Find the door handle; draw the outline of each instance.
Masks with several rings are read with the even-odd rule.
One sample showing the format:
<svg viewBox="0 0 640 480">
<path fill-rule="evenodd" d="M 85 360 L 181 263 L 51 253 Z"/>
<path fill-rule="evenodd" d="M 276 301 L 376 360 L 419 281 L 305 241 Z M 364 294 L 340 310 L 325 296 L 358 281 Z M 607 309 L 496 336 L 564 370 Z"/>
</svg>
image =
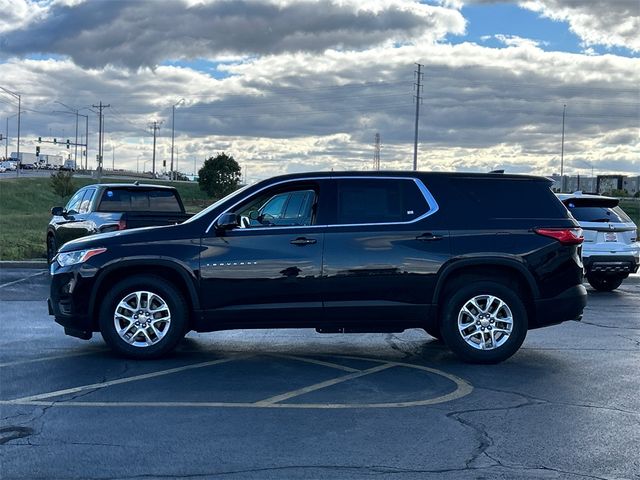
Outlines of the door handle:
<svg viewBox="0 0 640 480">
<path fill-rule="evenodd" d="M 423 234 L 416 237 L 417 240 L 424 241 L 437 241 L 442 239 L 443 237 L 439 235 L 435 235 L 430 232 L 428 232 Z"/>
<path fill-rule="evenodd" d="M 292 242 L 289 242 L 294 245 L 301 246 L 318 243 L 316 239 L 304 238 L 305 237 L 300 237 L 290 241 Z"/>
</svg>

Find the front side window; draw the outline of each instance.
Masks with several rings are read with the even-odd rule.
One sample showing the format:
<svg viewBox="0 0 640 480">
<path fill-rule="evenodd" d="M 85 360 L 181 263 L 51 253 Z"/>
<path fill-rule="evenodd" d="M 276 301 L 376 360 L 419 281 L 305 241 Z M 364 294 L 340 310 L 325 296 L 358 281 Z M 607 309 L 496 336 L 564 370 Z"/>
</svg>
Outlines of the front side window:
<svg viewBox="0 0 640 480">
<path fill-rule="evenodd" d="M 343 179 L 338 181 L 338 191 L 336 220 L 338 225 L 347 225 L 409 222 L 418 218 L 428 212 L 429 206 L 415 181 L 409 179 L 375 178 L 367 179 Z"/>
<path fill-rule="evenodd" d="M 85 193 L 85 189 L 79 191 L 70 199 L 65 208 L 66 212 L 70 214 L 75 214 L 79 213 L 80 207 L 81 202 Z"/>
<path fill-rule="evenodd" d="M 279 226 L 306 226 L 314 224 L 314 211 L 317 195 L 315 190 L 307 189 L 300 189 L 284 191 L 280 189 L 277 193 L 272 191 L 260 193 L 249 199 L 233 211 L 241 218 L 240 228 L 259 228 Z"/>
<path fill-rule="evenodd" d="M 92 189 L 87 189 L 86 192 L 83 197 L 79 209 L 79 213 L 83 214 L 88 212 L 90 207 L 91 201 L 95 193 L 95 188 L 90 188 Z"/>
</svg>

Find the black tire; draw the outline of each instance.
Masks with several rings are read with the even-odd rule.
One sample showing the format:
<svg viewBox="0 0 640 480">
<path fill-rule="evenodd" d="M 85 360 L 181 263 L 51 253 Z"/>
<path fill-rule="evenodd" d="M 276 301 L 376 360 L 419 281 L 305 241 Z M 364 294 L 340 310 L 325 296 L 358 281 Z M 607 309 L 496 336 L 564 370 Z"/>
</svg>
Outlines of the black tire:
<svg viewBox="0 0 640 480">
<path fill-rule="evenodd" d="M 142 359 L 151 359 L 160 357 L 171 352 L 188 331 L 188 309 L 184 299 L 179 290 L 170 283 L 162 278 L 150 275 L 139 275 L 121 281 L 108 291 L 101 306 L 99 316 L 99 323 L 100 331 L 105 341 L 114 351 L 129 358 Z M 139 291 L 149 292 L 159 297 L 167 305 L 170 320 L 166 326 L 167 330 L 162 330 L 163 336 L 155 343 L 144 346 L 136 346 L 126 342 L 117 332 L 115 322 L 115 314 L 119 303 L 128 296 Z M 131 335 L 133 337 L 142 338 L 142 332 L 139 336 Z M 147 295 L 147 304 L 151 303 Z"/>
<path fill-rule="evenodd" d="M 57 252 L 57 243 L 55 239 L 54 235 L 49 234 L 47 237 L 47 260 L 49 264 L 53 262 L 52 261 Z"/>
<path fill-rule="evenodd" d="M 493 281 L 477 281 L 472 283 L 462 284 L 457 288 L 449 291 L 445 298 L 443 312 L 441 318 L 441 329 L 442 337 L 447 346 L 462 360 L 470 363 L 489 364 L 502 362 L 512 356 L 520 348 L 527 334 L 528 323 L 527 312 L 518 292 L 503 284 Z M 491 295 L 497 297 L 504 302 L 511 311 L 512 325 L 510 335 L 499 334 L 504 338 L 504 343 L 494 348 L 484 350 L 476 348 L 467 343 L 458 328 L 458 316 L 462 309 L 471 299 L 485 295 Z M 476 327 L 491 330 L 497 323 L 492 327 Z M 478 333 L 483 339 L 487 338 L 484 333 Z M 505 310 L 501 310 L 500 315 L 504 315 Z M 487 330 L 486 335 L 490 335 Z M 469 328 L 477 328 L 473 326 Z"/>
<path fill-rule="evenodd" d="M 599 291 L 608 292 L 612 291 L 619 287 L 623 281 L 625 277 L 611 276 L 588 275 L 587 279 L 590 285 L 595 289 Z"/>
</svg>

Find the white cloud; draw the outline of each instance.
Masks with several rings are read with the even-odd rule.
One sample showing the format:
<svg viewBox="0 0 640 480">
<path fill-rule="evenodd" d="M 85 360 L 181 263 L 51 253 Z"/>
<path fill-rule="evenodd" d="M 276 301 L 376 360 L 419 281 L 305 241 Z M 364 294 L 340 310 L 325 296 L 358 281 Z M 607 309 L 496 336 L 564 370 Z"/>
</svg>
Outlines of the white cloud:
<svg viewBox="0 0 640 480">
<path fill-rule="evenodd" d="M 598 45 L 624 47 L 637 52 L 640 51 L 640 2 L 636 0 L 611 0 L 607 1 L 587 0 L 526 0 L 519 3 L 522 7 L 537 12 L 550 19 L 568 22 L 571 30 L 579 36 L 586 46 Z"/>
</svg>

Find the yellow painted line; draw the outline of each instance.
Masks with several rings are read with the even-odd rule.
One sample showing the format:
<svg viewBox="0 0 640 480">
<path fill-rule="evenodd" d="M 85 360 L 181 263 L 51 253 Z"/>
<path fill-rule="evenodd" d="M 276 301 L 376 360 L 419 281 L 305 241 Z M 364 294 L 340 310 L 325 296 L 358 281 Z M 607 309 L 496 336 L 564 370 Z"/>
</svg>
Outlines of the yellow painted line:
<svg viewBox="0 0 640 480">
<path fill-rule="evenodd" d="M 150 373 L 127 377 L 110 381 L 97 383 L 61 390 L 20 398 L 3 402 L 3 403 L 8 404 L 28 402 L 41 400 L 52 397 L 72 394 L 88 390 L 99 389 L 111 386 L 143 380 L 167 375 L 185 371 L 225 363 L 241 357 L 230 357 L 227 358 L 204 362 Z"/>
<path fill-rule="evenodd" d="M 296 360 L 333 368 L 350 372 L 360 372 L 361 370 L 338 364 L 315 359 L 308 358 L 291 355 L 270 354 L 269 356 L 275 357 L 279 358 L 292 359 Z"/>
<path fill-rule="evenodd" d="M 73 353 L 56 355 L 23 360 L 19 360 L 2 363 L 0 363 L 0 368 L 2 367 L 13 366 L 32 363 L 50 360 L 78 357 L 79 356 L 84 356 L 109 351 L 106 349 L 97 349 L 92 351 Z"/>
<path fill-rule="evenodd" d="M 365 370 L 356 372 L 336 378 L 308 386 L 278 395 L 256 402 L 254 403 L 259 406 L 263 406 L 277 403 L 301 395 L 328 387 L 350 380 L 375 373 L 395 366 L 395 365 L 388 363 Z"/>
<path fill-rule="evenodd" d="M 0 405 L 13 405 L 100 408 L 133 408 L 137 407 L 150 408 L 282 408 L 309 409 L 399 408 L 415 407 L 438 404 L 455 400 L 468 395 L 473 391 L 473 386 L 465 380 L 452 374 L 437 369 L 419 365 L 361 357 L 338 355 L 334 357 L 385 363 L 368 370 L 360 371 L 331 380 L 313 385 L 254 403 L 234 402 L 113 402 L 67 401 L 45 400 L 47 398 L 95 388 L 102 388 L 123 383 L 139 380 L 222 363 L 247 356 L 239 356 L 207 362 L 141 375 L 81 387 L 11 400 L 0 401 Z M 443 377 L 453 382 L 456 386 L 455 390 L 447 394 L 436 397 L 402 402 L 362 403 L 276 403 L 308 392 L 317 390 L 346 381 L 383 370 L 392 367 L 404 367 L 420 370 Z"/>
</svg>

